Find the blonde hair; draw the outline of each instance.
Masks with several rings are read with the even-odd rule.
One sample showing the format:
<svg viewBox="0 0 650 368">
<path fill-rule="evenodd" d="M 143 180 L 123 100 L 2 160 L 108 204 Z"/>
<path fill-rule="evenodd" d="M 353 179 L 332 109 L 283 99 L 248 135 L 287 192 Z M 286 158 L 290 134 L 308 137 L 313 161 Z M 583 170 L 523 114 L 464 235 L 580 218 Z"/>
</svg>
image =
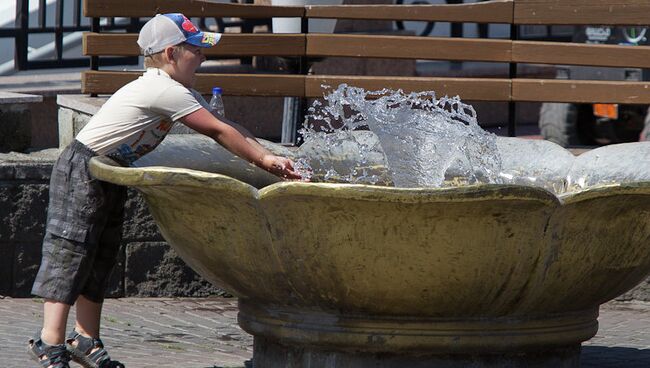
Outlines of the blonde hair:
<svg viewBox="0 0 650 368">
<path fill-rule="evenodd" d="M 164 50 L 162 51 L 151 55 L 145 56 L 144 61 L 144 68 L 159 68 L 165 65 L 166 63 L 164 56 Z M 175 57 L 180 48 L 184 47 L 184 43 L 172 46 L 173 48 L 173 52 L 172 57 Z"/>
<path fill-rule="evenodd" d="M 159 68 L 166 64 L 165 63 L 164 57 L 162 52 L 151 55 L 145 56 L 144 61 L 144 67 L 147 68 Z"/>
</svg>

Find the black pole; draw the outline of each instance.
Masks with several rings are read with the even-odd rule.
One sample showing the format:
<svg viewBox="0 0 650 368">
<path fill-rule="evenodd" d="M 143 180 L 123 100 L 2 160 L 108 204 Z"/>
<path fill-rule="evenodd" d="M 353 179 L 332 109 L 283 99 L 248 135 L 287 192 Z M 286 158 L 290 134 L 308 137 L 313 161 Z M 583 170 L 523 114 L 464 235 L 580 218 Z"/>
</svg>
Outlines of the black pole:
<svg viewBox="0 0 650 368">
<path fill-rule="evenodd" d="M 508 136 L 512 137 L 516 136 L 516 103 L 512 100 L 508 102 Z M 511 81 L 516 78 L 517 74 L 517 63 L 511 62 L 509 65 L 509 78 Z M 510 37 L 512 41 L 516 41 L 518 38 L 518 26 L 514 24 L 511 24 L 510 29 Z"/>
<path fill-rule="evenodd" d="M 76 28 L 81 26 L 81 8 L 82 8 L 81 4 L 81 0 L 75 0 L 73 4 L 73 24 Z"/>
<path fill-rule="evenodd" d="M 464 24 L 460 23 L 452 22 L 450 25 L 450 36 L 453 38 L 462 38 L 464 35 L 464 29 L 463 31 Z M 459 61 L 450 61 L 449 65 L 452 70 L 462 70 L 463 63 Z M 464 0 L 446 0 L 446 4 L 460 4 L 464 2 Z"/>
<path fill-rule="evenodd" d="M 29 13 L 28 0 L 16 0 L 16 11 L 15 26 L 16 30 L 15 41 L 15 45 L 14 68 L 17 70 L 24 70 L 28 69 L 28 62 L 27 58 L 28 46 L 28 33 Z"/>
<path fill-rule="evenodd" d="M 95 17 L 93 19 L 92 17 L 91 28 L 91 32 L 95 33 L 99 33 L 100 31 L 100 18 L 96 17 Z M 91 56 L 90 59 L 90 69 L 95 71 L 99 70 L 99 57 L 97 56 Z M 97 93 L 91 93 L 91 97 L 97 97 Z"/>
<path fill-rule="evenodd" d="M 55 46 L 56 58 L 58 61 L 62 60 L 63 54 L 63 14 L 64 10 L 63 8 L 64 4 L 64 0 L 57 0 L 56 3 L 55 26 Z"/>
<path fill-rule="evenodd" d="M 298 114 L 295 114 L 295 121 L 293 141 L 295 146 L 298 142 L 298 130 L 301 128 L 302 124 L 308 113 L 308 103 L 307 96 L 304 96 L 299 99 L 298 108 Z M 299 71 L 300 75 L 307 76 L 309 72 L 309 58 L 304 54 L 299 57 Z M 309 20 L 304 14 L 301 18 L 301 32 L 306 37 L 309 32 Z"/>
<path fill-rule="evenodd" d="M 91 32 L 95 33 L 99 33 L 100 31 L 100 18 L 92 18 L 91 27 Z M 97 56 L 91 56 L 90 59 L 90 69 L 93 70 L 98 70 L 99 68 L 99 57 Z"/>
<path fill-rule="evenodd" d="M 39 10 L 38 23 L 40 28 L 43 29 L 46 27 L 47 19 L 47 5 L 46 0 L 39 0 Z"/>
</svg>

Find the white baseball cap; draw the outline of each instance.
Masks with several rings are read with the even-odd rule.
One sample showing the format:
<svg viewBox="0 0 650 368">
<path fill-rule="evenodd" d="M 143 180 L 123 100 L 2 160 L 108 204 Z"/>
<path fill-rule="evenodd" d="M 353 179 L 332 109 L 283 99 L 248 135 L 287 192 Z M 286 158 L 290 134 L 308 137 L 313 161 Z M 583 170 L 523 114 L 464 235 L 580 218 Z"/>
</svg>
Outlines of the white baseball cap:
<svg viewBox="0 0 650 368">
<path fill-rule="evenodd" d="M 217 44 L 221 37 L 221 33 L 205 32 L 199 31 L 189 19 L 180 13 L 169 13 L 167 14 L 158 14 L 144 25 L 140 31 L 137 42 L 145 56 L 151 55 L 159 52 L 165 49 L 165 47 L 177 45 L 184 42 L 199 47 L 211 47 Z"/>
</svg>

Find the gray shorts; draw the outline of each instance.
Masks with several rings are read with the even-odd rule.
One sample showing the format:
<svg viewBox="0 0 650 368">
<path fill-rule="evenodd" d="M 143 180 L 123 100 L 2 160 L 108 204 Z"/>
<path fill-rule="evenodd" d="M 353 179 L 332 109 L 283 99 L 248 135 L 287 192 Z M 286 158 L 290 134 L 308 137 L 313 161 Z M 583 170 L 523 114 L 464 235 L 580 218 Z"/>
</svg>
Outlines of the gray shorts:
<svg viewBox="0 0 650 368">
<path fill-rule="evenodd" d="M 50 183 L 50 194 L 47 220 L 42 252 L 42 261 L 32 289 L 34 295 L 72 305 L 81 294 L 93 302 L 102 302 L 109 277 L 116 260 L 121 241 L 123 214 L 126 191 L 125 187 L 101 181 L 90 176 L 88 165 L 89 159 L 97 154 L 76 140 L 62 152 L 54 166 Z"/>
</svg>

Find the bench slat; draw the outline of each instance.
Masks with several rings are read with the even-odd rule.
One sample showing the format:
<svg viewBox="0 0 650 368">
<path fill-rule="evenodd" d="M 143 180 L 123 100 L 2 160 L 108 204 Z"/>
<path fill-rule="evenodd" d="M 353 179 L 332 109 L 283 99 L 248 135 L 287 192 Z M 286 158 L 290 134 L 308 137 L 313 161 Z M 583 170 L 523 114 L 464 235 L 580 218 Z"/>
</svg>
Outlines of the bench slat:
<svg viewBox="0 0 650 368">
<path fill-rule="evenodd" d="M 598 45 L 552 42 L 520 41 L 499 40 L 397 36 L 312 34 L 306 36 L 301 34 L 232 34 L 224 34 L 218 47 L 203 49 L 207 56 L 297 56 L 306 55 L 311 57 L 330 56 L 412 59 L 451 60 L 506 62 L 597 66 L 650 68 L 650 46 L 633 47 L 614 45 Z M 136 56 L 140 54 L 136 41 L 137 34 L 110 34 L 84 33 L 83 50 L 84 55 Z"/>
<path fill-rule="evenodd" d="M 291 96 L 302 97 L 304 93 L 304 76 L 298 75 L 276 75 L 254 74 L 204 74 L 197 74 L 195 89 L 203 94 L 210 95 L 213 85 L 222 87 L 225 95 L 242 96 Z M 82 93 L 110 94 L 115 92 L 122 86 L 139 77 L 143 72 L 94 71 L 84 71 L 82 75 Z"/>
<path fill-rule="evenodd" d="M 551 102 L 594 103 L 598 102 L 607 103 L 636 104 L 650 104 L 650 82 L 634 82 L 567 80 L 531 79 L 514 79 L 512 83 L 513 97 L 514 101 Z"/>
<path fill-rule="evenodd" d="M 306 78 L 305 93 L 307 97 L 322 97 L 325 91 L 321 86 L 325 85 L 334 88 L 343 83 L 353 86 L 375 91 L 385 88 L 394 89 L 401 89 L 406 92 L 417 91 L 426 91 L 435 90 L 437 96 L 447 95 L 451 96 L 460 95 L 462 99 L 470 101 L 507 101 L 510 97 L 510 81 L 506 79 L 457 78 L 408 77 L 331 76 L 313 75 Z"/>
<path fill-rule="evenodd" d="M 472 39 L 394 36 L 379 36 L 307 34 L 307 56 L 332 56 L 386 58 L 448 60 L 486 61 L 507 62 L 511 59 L 510 55 L 511 41 L 505 40 Z"/>
<path fill-rule="evenodd" d="M 549 101 L 558 102 L 587 103 L 601 102 L 631 104 L 650 104 L 650 82 L 633 82 L 533 79 L 518 79 L 456 78 L 406 77 L 331 76 L 319 75 L 304 76 L 296 75 L 229 74 L 197 74 L 196 90 L 204 94 L 209 94 L 213 86 L 221 86 L 224 90 L 224 94 L 236 96 L 277 96 L 322 97 L 324 91 L 322 85 L 335 87 L 342 83 L 364 88 L 368 90 L 380 90 L 384 88 L 401 89 L 407 92 L 433 90 L 439 95 L 458 95 L 466 101 L 502 101 L 541 102 Z M 82 73 L 82 93 L 112 94 L 123 85 L 137 78 L 142 72 L 87 71 Z"/>
<path fill-rule="evenodd" d="M 305 11 L 304 7 L 272 6 L 245 4 L 216 3 L 202 0 L 168 0 L 164 1 L 156 0 L 83 0 L 83 14 L 87 17 L 150 17 L 156 14 L 180 12 L 189 17 L 237 17 L 254 19 L 255 18 L 286 17 L 302 17 Z"/>
<path fill-rule="evenodd" d="M 513 18 L 513 0 L 497 0 L 477 3 L 445 5 L 371 5 L 309 6 L 305 6 L 307 18 L 357 19 L 368 20 L 400 20 L 423 21 L 471 22 L 482 23 L 511 23 Z"/>
<path fill-rule="evenodd" d="M 305 52 L 305 36 L 300 34 L 239 34 L 227 33 L 222 35 L 222 38 L 217 47 L 203 49 L 204 54 L 210 56 L 302 56 Z M 140 50 L 137 44 L 137 34 L 130 34 L 84 33 L 83 38 L 83 55 L 99 55 L 132 56 L 140 55 Z"/>
<path fill-rule="evenodd" d="M 646 0 L 516 0 L 514 7 L 514 24 L 575 25 L 650 25 L 650 3 Z"/>
<path fill-rule="evenodd" d="M 512 58 L 514 62 L 527 63 L 558 64 L 615 67 L 625 67 L 646 68 L 650 68 L 650 47 L 646 46 L 634 46 L 636 47 L 613 45 L 579 44 L 573 43 L 551 42 L 517 41 L 513 42 Z"/>
</svg>

